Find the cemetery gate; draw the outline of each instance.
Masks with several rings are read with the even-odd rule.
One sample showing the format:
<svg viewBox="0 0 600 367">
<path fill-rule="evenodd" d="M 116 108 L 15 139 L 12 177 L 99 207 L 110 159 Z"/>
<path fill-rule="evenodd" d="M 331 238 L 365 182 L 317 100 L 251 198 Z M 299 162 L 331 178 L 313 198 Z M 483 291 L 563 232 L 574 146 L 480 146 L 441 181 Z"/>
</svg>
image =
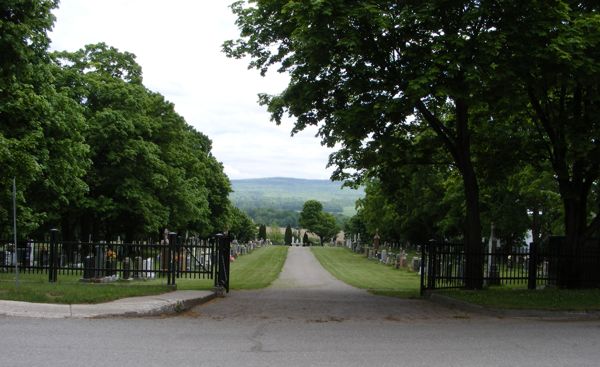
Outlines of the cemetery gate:
<svg viewBox="0 0 600 367">
<path fill-rule="evenodd" d="M 56 282 L 60 275 L 64 279 L 82 280 L 93 282 L 106 282 L 119 279 L 136 279 L 141 280 L 166 279 L 167 285 L 176 286 L 176 279 L 214 279 L 214 287 L 220 287 L 229 292 L 229 259 L 230 238 L 226 235 L 219 235 L 209 238 L 188 237 L 184 238 L 170 232 L 159 242 L 149 241 L 126 243 L 120 241 L 110 242 L 102 241 L 98 242 L 62 241 L 57 230 L 52 230 L 48 239 L 44 241 L 18 241 L 16 246 L 9 242 L 0 242 L 0 273 L 16 272 L 17 265 L 20 274 L 47 274 L 49 282 Z"/>
</svg>

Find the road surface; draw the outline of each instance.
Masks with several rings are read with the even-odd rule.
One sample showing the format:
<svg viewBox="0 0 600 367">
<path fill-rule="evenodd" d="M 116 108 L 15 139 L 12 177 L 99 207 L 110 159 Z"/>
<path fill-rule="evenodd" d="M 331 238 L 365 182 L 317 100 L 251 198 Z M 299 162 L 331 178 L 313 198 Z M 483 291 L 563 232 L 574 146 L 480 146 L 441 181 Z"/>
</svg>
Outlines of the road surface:
<svg viewBox="0 0 600 367">
<path fill-rule="evenodd" d="M 598 366 L 600 362 L 600 322 L 553 322 L 524 319 L 501 319 L 459 312 L 418 300 L 405 300 L 374 296 L 339 282 L 322 269 L 307 248 L 291 248 L 281 276 L 270 288 L 259 291 L 232 292 L 225 298 L 216 300 L 176 317 L 132 319 L 60 320 L 0 318 L 0 366 L 177 366 L 445 366 Z"/>
</svg>

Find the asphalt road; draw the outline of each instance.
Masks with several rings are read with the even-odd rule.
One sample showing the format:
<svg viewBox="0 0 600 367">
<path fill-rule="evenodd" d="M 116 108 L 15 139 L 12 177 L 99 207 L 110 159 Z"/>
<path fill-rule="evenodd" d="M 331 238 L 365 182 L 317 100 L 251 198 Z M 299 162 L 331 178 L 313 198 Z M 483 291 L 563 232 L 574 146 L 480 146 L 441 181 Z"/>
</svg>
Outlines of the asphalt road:
<svg viewBox="0 0 600 367">
<path fill-rule="evenodd" d="M 322 269 L 306 249 L 293 248 L 280 278 L 271 288 L 261 291 L 235 292 L 176 317 L 133 319 L 67 320 L 0 318 L 0 366 L 229 366 L 527 366 L 600 366 L 600 322 L 553 322 L 522 319 L 500 319 L 459 312 L 421 301 L 377 297 L 338 282 Z"/>
</svg>

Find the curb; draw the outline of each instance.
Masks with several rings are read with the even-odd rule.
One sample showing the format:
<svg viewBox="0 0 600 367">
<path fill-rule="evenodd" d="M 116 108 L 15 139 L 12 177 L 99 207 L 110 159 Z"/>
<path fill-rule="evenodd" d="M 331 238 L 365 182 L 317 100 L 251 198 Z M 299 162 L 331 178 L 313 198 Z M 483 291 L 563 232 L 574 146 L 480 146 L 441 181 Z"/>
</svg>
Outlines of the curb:
<svg viewBox="0 0 600 367">
<path fill-rule="evenodd" d="M 116 317 L 124 317 L 129 318 L 171 315 L 186 311 L 196 306 L 214 299 L 217 295 L 212 291 L 178 291 L 180 292 L 167 293 L 159 295 L 125 298 L 110 302 L 98 304 L 75 304 L 71 305 L 61 304 L 42 304 L 14 301 L 0 301 L 0 316 L 7 317 L 19 317 L 53 319 L 98 319 Z"/>
<path fill-rule="evenodd" d="M 542 320 L 547 321 L 587 321 L 600 320 L 600 311 L 559 311 L 537 310 L 503 309 L 491 308 L 459 300 L 446 296 L 433 293 L 430 293 L 424 297 L 430 301 L 450 308 L 453 308 L 468 312 L 499 318 L 525 318 Z"/>
</svg>

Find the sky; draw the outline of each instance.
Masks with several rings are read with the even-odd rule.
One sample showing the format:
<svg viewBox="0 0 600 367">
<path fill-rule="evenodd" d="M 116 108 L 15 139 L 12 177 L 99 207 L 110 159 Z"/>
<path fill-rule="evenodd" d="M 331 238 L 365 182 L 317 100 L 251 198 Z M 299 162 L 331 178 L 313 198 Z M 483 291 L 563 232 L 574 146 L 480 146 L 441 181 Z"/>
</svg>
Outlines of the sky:
<svg viewBox="0 0 600 367">
<path fill-rule="evenodd" d="M 315 127 L 290 137 L 293 121 L 289 120 L 278 126 L 272 121 L 264 106 L 257 105 L 258 93 L 277 94 L 287 85 L 287 76 L 272 70 L 263 78 L 257 70 L 247 68 L 248 60 L 228 59 L 221 51 L 221 44 L 228 39 L 236 39 L 239 35 L 234 16 L 229 8 L 230 0 L 60 0 L 59 8 L 54 11 L 56 18 L 54 29 L 50 34 L 52 50 L 76 51 L 87 44 L 103 42 L 120 50 L 134 53 L 143 70 L 144 83 L 149 89 L 162 94 L 168 100 L 174 103 L 176 111 L 191 125 L 209 137 L 213 143 L 213 154 L 224 166 L 226 174 L 232 179 L 268 177 L 290 177 L 312 179 L 329 179 L 332 169 L 325 166 L 332 150 L 321 146 Z"/>
</svg>

